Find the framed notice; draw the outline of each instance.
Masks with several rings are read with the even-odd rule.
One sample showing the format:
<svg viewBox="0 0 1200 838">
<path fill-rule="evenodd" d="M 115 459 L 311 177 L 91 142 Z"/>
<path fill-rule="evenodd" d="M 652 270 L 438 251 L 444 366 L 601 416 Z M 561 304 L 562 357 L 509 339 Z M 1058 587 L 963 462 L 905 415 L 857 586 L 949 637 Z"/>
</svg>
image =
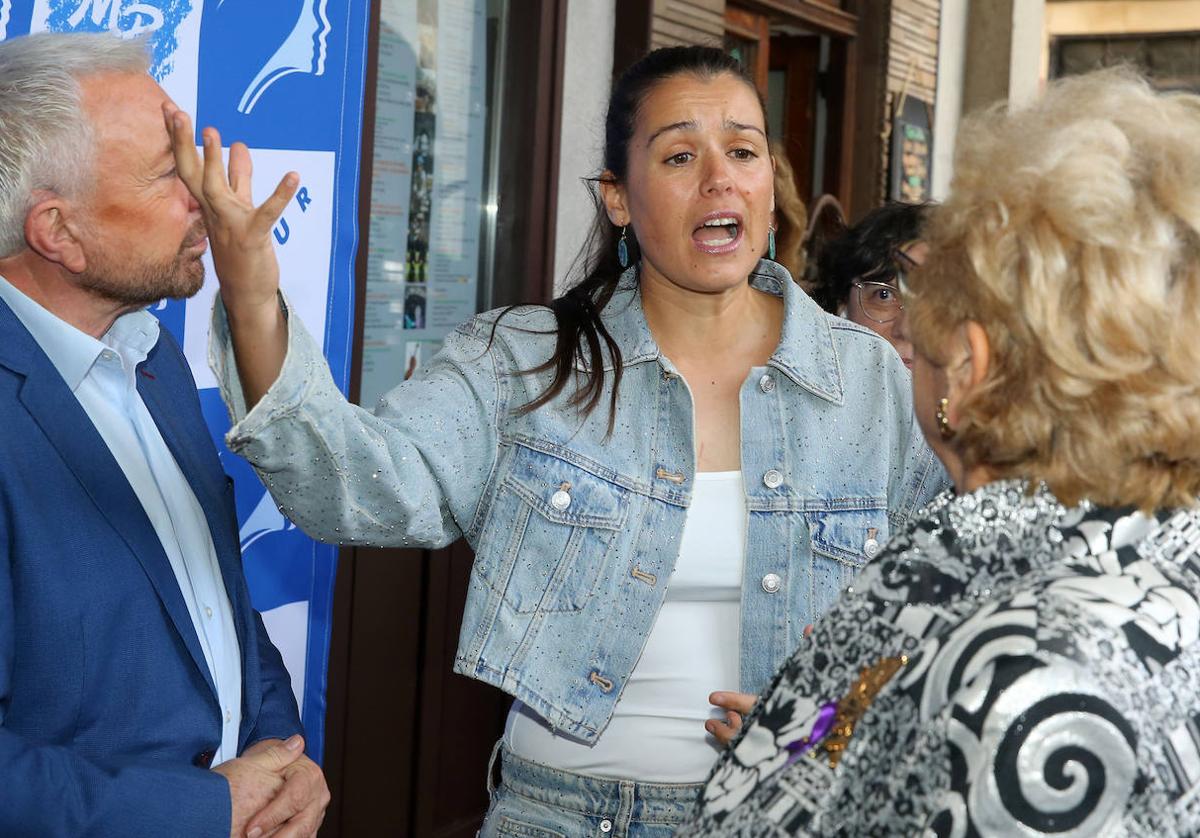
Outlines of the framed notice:
<svg viewBox="0 0 1200 838">
<path fill-rule="evenodd" d="M 366 289 L 360 403 L 369 409 L 384 394 L 437 352 L 445 335 L 476 314 L 486 131 L 487 58 L 487 3 L 483 0 L 383 0 L 381 14 Z"/>
</svg>

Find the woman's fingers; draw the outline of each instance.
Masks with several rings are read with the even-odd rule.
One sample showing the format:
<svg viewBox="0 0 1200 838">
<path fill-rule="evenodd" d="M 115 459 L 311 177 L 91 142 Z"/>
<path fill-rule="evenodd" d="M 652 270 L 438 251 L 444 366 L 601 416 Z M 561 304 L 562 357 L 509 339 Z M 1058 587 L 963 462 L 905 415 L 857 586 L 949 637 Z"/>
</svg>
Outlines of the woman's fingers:
<svg viewBox="0 0 1200 838">
<path fill-rule="evenodd" d="M 710 703 L 725 710 L 731 710 L 742 715 L 748 714 L 752 709 L 757 699 L 757 695 L 753 694 L 725 691 L 717 691 L 710 694 L 709 699 Z"/>
<path fill-rule="evenodd" d="M 272 193 L 255 212 L 255 222 L 258 229 L 264 232 L 269 232 L 295 195 L 299 185 L 299 175 L 295 172 L 288 172 L 281 180 Z"/>
<path fill-rule="evenodd" d="M 705 724 L 706 731 L 712 735 L 724 746 L 728 746 L 743 725 L 742 715 L 734 711 L 726 711 L 725 720 L 715 719 L 709 719 Z"/>
<path fill-rule="evenodd" d="M 724 719 L 709 719 L 705 724 L 705 729 L 723 745 L 727 747 L 743 726 L 743 717 L 751 711 L 757 699 L 757 695 L 727 691 L 717 691 L 710 694 L 709 699 L 710 703 L 724 710 Z"/>
<path fill-rule="evenodd" d="M 164 105 L 164 114 L 175 160 L 177 174 L 198 201 L 203 202 L 202 185 L 202 164 L 196 150 L 191 120 L 188 115 L 169 102 Z"/>
<path fill-rule="evenodd" d="M 203 185 L 204 194 L 210 204 L 225 197 L 229 191 L 229 185 L 225 171 L 219 132 L 215 128 L 207 127 L 202 132 L 204 156 Z"/>
<path fill-rule="evenodd" d="M 210 126 L 202 131 L 203 159 L 196 153 L 191 122 L 187 115 L 172 104 L 166 103 L 163 110 L 171 139 L 178 175 L 204 208 L 206 215 L 214 215 L 228 223 L 241 214 L 243 224 L 249 222 L 248 230 L 257 235 L 269 233 L 296 193 L 300 181 L 298 173 L 288 172 L 263 204 L 255 209 L 252 197 L 253 166 L 249 150 L 244 143 L 236 142 L 229 149 L 228 174 L 223 159 L 220 133 Z M 240 212 L 230 212 L 235 206 L 240 208 Z"/>
<path fill-rule="evenodd" d="M 249 151 L 246 145 L 241 142 L 235 142 L 230 146 L 228 172 L 230 186 L 235 195 L 247 205 L 252 205 L 252 163 Z"/>
</svg>

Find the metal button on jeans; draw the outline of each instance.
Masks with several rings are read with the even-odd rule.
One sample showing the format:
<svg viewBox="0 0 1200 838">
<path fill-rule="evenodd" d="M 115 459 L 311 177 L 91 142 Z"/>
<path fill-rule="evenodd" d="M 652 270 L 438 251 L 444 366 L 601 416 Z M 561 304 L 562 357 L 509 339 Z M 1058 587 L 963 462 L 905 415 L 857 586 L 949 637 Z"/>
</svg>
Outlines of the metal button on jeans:
<svg viewBox="0 0 1200 838">
<path fill-rule="evenodd" d="M 763 475 L 763 482 L 766 487 L 771 489 L 778 488 L 783 482 L 783 475 L 778 469 L 770 469 Z"/>
<path fill-rule="evenodd" d="M 567 491 L 560 489 L 553 494 L 550 501 L 552 507 L 559 511 L 564 511 L 571 505 L 571 496 Z"/>
<path fill-rule="evenodd" d="M 876 538 L 871 537 L 866 540 L 863 547 L 863 551 L 867 558 L 874 558 L 879 553 L 880 547 L 879 543 Z"/>
<path fill-rule="evenodd" d="M 782 581 L 780 576 L 774 573 L 769 573 L 762 578 L 761 584 L 764 591 L 768 593 L 775 593 L 779 591 L 781 587 Z"/>
<path fill-rule="evenodd" d="M 604 819 L 599 823 L 599 828 L 602 833 L 609 833 L 612 829 L 612 822 L 608 819 Z"/>
<path fill-rule="evenodd" d="M 771 393 L 775 388 L 775 380 L 770 374 L 765 374 L 759 379 L 758 386 L 763 393 Z"/>
</svg>

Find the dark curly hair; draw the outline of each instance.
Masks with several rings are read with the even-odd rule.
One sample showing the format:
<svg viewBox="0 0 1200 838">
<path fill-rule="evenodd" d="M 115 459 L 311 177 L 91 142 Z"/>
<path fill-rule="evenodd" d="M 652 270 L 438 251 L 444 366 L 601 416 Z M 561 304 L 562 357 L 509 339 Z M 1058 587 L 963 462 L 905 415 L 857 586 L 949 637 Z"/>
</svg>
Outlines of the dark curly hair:
<svg viewBox="0 0 1200 838">
<path fill-rule="evenodd" d="M 834 313 L 847 303 L 853 280 L 860 278 L 888 281 L 895 276 L 894 250 L 919 238 L 931 204 L 908 204 L 891 202 L 873 210 L 838 237 L 825 244 L 818 255 L 816 276 L 810 292 L 815 301 L 825 310 Z"/>
</svg>

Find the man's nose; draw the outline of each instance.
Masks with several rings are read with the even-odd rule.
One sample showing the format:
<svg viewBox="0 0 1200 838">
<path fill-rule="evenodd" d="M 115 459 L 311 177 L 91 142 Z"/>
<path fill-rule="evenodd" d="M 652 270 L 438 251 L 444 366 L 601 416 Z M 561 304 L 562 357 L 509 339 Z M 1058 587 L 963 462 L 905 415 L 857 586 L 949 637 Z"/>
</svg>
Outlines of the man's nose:
<svg viewBox="0 0 1200 838">
<path fill-rule="evenodd" d="M 185 184 L 180 180 L 180 185 L 183 190 L 186 198 L 186 203 L 189 213 L 199 214 L 202 206 Z"/>
</svg>

